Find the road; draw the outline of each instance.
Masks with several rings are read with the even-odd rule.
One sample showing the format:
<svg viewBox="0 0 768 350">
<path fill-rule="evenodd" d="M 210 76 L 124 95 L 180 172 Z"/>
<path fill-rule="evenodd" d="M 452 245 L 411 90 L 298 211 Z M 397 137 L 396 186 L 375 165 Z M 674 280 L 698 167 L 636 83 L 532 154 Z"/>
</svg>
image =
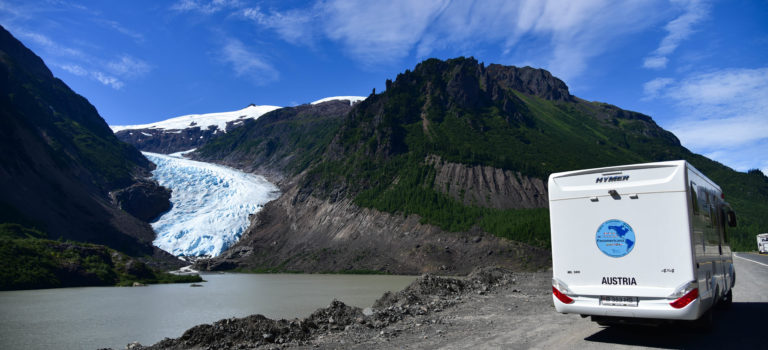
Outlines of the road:
<svg viewBox="0 0 768 350">
<path fill-rule="evenodd" d="M 720 310 L 716 315 L 716 325 L 714 331 L 708 334 L 700 333 L 680 327 L 672 327 L 661 329 L 603 328 L 575 317 L 570 329 L 573 333 L 557 344 L 561 348 L 595 349 L 650 348 L 683 349 L 726 349 L 730 348 L 749 349 L 768 349 L 768 333 L 766 333 L 766 315 L 768 315 L 768 256 L 745 253 L 736 253 L 734 259 L 734 263 L 737 274 L 737 281 L 734 290 L 734 303 L 729 310 Z"/>
<path fill-rule="evenodd" d="M 715 327 L 709 334 L 681 326 L 641 327 L 637 326 L 617 327 L 602 327 L 577 315 L 562 315 L 554 310 L 551 297 L 551 272 L 541 272 L 528 279 L 484 295 L 469 295 L 459 304 L 438 314 L 416 319 L 389 327 L 381 332 L 359 334 L 355 337 L 341 335 L 320 340 L 314 345 L 320 348 L 381 349 L 633 349 L 768 349 L 766 328 L 768 311 L 768 257 L 755 254 L 737 253 L 734 260 L 737 277 L 732 307 L 726 310 L 717 309 Z"/>
</svg>

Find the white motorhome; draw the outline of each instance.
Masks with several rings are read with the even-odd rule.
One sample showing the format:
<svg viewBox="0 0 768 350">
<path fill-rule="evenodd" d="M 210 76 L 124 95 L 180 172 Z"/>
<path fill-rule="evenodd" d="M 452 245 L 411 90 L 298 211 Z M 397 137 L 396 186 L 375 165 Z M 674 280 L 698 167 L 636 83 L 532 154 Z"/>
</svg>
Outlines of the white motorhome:
<svg viewBox="0 0 768 350">
<path fill-rule="evenodd" d="M 713 306 L 719 302 L 731 303 L 735 274 L 726 226 L 736 226 L 735 215 L 726 202 L 720 187 L 685 161 L 669 161 L 573 171 L 552 174 L 548 180 L 553 268 L 553 299 L 557 312 L 579 314 L 601 324 L 662 322 L 666 320 L 699 320 L 704 324 L 711 324 Z"/>
<path fill-rule="evenodd" d="M 758 234 L 757 237 L 758 250 L 760 254 L 764 254 L 768 253 L 768 233 L 761 233 L 763 234 Z"/>
</svg>

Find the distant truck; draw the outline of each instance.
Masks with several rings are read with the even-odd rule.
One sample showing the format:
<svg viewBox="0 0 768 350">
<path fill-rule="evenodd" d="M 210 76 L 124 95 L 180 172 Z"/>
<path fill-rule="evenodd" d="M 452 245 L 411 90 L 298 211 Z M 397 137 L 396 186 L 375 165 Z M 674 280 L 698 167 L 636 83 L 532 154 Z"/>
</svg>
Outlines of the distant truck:
<svg viewBox="0 0 768 350">
<path fill-rule="evenodd" d="M 763 234 L 758 234 L 757 237 L 758 250 L 760 254 L 768 254 L 768 233 L 761 233 Z"/>
<path fill-rule="evenodd" d="M 735 214 L 725 201 L 721 188 L 684 160 L 571 171 L 552 174 L 548 180 L 553 268 L 553 300 L 557 312 L 579 314 L 603 325 L 622 323 L 659 323 L 674 320 L 697 320 L 698 325 L 708 329 L 712 324 L 713 307 L 718 303 L 731 304 L 735 276 L 732 254 L 728 241 L 727 227 L 736 226 Z"/>
</svg>

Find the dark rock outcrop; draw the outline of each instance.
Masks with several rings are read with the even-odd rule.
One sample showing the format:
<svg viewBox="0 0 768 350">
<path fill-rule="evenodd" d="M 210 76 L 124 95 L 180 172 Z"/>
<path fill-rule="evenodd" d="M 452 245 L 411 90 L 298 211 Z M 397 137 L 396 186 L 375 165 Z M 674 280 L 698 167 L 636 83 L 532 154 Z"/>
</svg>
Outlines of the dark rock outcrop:
<svg viewBox="0 0 768 350">
<path fill-rule="evenodd" d="M 570 94 L 567 86 L 563 81 L 555 77 L 549 72 L 543 69 L 537 69 L 530 67 L 526 67 L 520 68 L 512 66 L 506 66 L 498 64 L 491 64 L 481 72 L 488 79 L 494 81 L 502 88 L 516 90 L 531 95 L 537 96 L 548 100 L 574 102 L 575 98 Z"/>
<path fill-rule="evenodd" d="M 159 185 L 156 181 L 148 180 L 141 180 L 130 186 L 112 193 L 113 198 L 117 203 L 119 208 L 124 210 L 134 216 L 145 222 L 151 222 L 165 212 L 171 209 L 171 190 Z"/>
</svg>

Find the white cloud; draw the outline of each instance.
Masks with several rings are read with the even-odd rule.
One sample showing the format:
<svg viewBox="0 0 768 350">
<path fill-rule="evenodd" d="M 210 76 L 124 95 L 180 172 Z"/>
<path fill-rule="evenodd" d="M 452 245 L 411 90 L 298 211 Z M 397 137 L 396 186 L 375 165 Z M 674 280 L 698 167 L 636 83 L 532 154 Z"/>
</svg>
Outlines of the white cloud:
<svg viewBox="0 0 768 350">
<path fill-rule="evenodd" d="M 41 47 L 48 52 L 60 57 L 81 58 L 87 56 L 80 50 L 58 44 L 45 35 L 20 28 L 13 28 L 13 34 L 23 40 L 27 40 Z"/>
<path fill-rule="evenodd" d="M 665 28 L 668 33 L 662 40 L 658 48 L 647 57 L 645 58 L 643 66 L 650 69 L 665 69 L 668 62 L 667 56 L 673 53 L 683 40 L 687 39 L 690 35 L 694 33 L 694 26 L 698 24 L 708 16 L 709 10 L 709 4 L 703 0 L 674 0 L 671 2 L 683 8 L 683 14 L 668 23 Z"/>
<path fill-rule="evenodd" d="M 171 6 L 172 10 L 180 12 L 196 12 L 207 15 L 216 13 L 226 9 L 240 8 L 242 5 L 241 1 L 237 0 L 181 0 Z"/>
<path fill-rule="evenodd" d="M 236 39 L 230 38 L 225 40 L 226 42 L 222 50 L 222 60 L 227 63 L 231 64 L 232 68 L 238 76 L 246 76 L 251 78 L 253 83 L 257 85 L 262 85 L 278 79 L 279 75 L 278 71 L 263 58 L 262 56 L 247 49 L 243 43 Z"/>
<path fill-rule="evenodd" d="M 665 68 L 669 61 L 667 57 L 655 56 L 649 56 L 651 57 L 646 57 L 643 64 L 644 68 L 658 69 L 662 69 Z"/>
<path fill-rule="evenodd" d="M 74 75 L 79 76 L 86 76 L 89 74 L 87 70 L 80 66 L 76 64 L 66 64 L 62 65 L 58 65 L 58 67 Z"/>
<path fill-rule="evenodd" d="M 330 1 L 321 5 L 323 31 L 330 40 L 341 42 L 347 52 L 354 58 L 365 64 L 390 63 L 405 57 L 423 37 L 428 27 L 438 16 L 446 6 L 447 1 L 390 1 L 364 2 Z"/>
<path fill-rule="evenodd" d="M 671 102 L 675 108 L 677 116 L 667 127 L 680 139 L 683 145 L 698 153 L 717 155 L 717 160 L 741 170 L 758 167 L 765 167 L 768 162 L 768 87 L 768 67 L 753 69 L 728 69 L 691 75 L 678 81 L 658 79 L 646 83 L 648 97 L 665 99 Z"/>
<path fill-rule="evenodd" d="M 104 85 L 108 86 L 116 90 L 120 90 L 124 85 L 124 83 L 118 79 L 112 76 L 109 76 L 103 73 L 99 72 L 93 72 L 92 75 L 95 79 Z"/>
<path fill-rule="evenodd" d="M 144 41 L 144 36 L 140 33 L 133 30 L 125 27 L 118 22 L 109 20 L 101 19 L 97 19 L 96 22 L 109 27 L 120 33 L 129 37 L 140 43 Z"/>
<path fill-rule="evenodd" d="M 652 99 L 658 97 L 660 91 L 668 86 L 674 82 L 674 80 L 670 78 L 657 78 L 648 82 L 643 85 L 644 95 L 644 100 Z"/>
<path fill-rule="evenodd" d="M 337 0 L 320 1 L 310 8 L 282 12 L 266 12 L 258 8 L 244 9 L 241 14 L 263 27 L 275 30 L 281 38 L 292 43 L 310 44 L 320 34 L 333 41 L 340 43 L 348 55 L 365 65 L 375 65 L 395 62 L 414 53 L 419 58 L 425 58 L 437 51 L 447 49 L 460 54 L 474 54 L 477 48 L 496 47 L 499 53 L 516 52 L 516 56 L 509 58 L 519 61 L 534 61 L 540 66 L 544 65 L 559 77 L 566 78 L 577 76 L 586 69 L 589 59 L 606 51 L 614 39 L 652 25 L 659 1 L 625 1 L 617 3 L 605 0 L 572 1 L 568 0 L 527 0 L 516 2 L 501 0 L 473 1 L 416 1 L 400 0 L 373 2 L 352 2 Z M 523 37 L 529 37 L 541 47 L 518 46 Z"/>
<path fill-rule="evenodd" d="M 264 12 L 258 7 L 253 8 L 246 8 L 241 11 L 241 15 L 263 27 L 275 30 L 282 39 L 290 43 L 297 44 L 312 44 L 312 40 L 315 36 L 315 30 L 313 21 L 315 16 L 308 11 L 300 10 L 290 10 L 283 13 L 275 11 Z"/>
<path fill-rule="evenodd" d="M 111 61 L 106 64 L 107 68 L 114 74 L 120 76 L 130 78 L 141 77 L 148 73 L 151 69 L 150 65 L 143 61 L 127 55 L 123 55 L 117 61 Z"/>
<path fill-rule="evenodd" d="M 527 62 L 546 68 L 565 80 L 580 75 L 588 66 L 589 60 L 607 51 L 617 39 L 657 24 L 661 19 L 662 0 L 632 0 L 617 2 L 606 0 L 524 0 L 518 1 L 496 0 L 478 0 L 456 1 L 444 0 L 422 1 L 400 0 L 359 2 L 339 0 L 319 0 L 313 4 L 287 10 L 264 9 L 260 6 L 246 6 L 238 1 L 221 0 L 215 1 L 181 0 L 172 7 L 175 11 L 207 14 L 222 13 L 232 18 L 247 19 L 261 29 L 272 30 L 280 38 L 289 43 L 313 47 L 318 40 L 326 39 L 339 44 L 347 55 L 366 66 L 386 65 L 415 54 L 417 58 L 424 58 L 446 49 L 453 55 L 479 55 L 478 49 L 485 51 L 497 49 L 502 61 Z"/>
</svg>

